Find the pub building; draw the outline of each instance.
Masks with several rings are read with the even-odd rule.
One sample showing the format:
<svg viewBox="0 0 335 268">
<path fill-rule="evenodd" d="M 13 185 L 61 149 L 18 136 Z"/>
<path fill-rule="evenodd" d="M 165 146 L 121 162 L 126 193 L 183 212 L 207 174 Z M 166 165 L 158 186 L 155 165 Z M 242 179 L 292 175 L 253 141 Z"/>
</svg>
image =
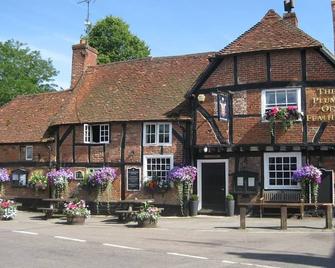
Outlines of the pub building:
<svg viewBox="0 0 335 268">
<path fill-rule="evenodd" d="M 68 168 L 76 175 L 64 197 L 80 197 L 104 213 L 114 201 L 137 198 L 154 198 L 156 203 L 167 212 L 178 210 L 177 191 L 173 189 L 166 193 L 148 193 L 144 188 L 144 181 L 153 176 L 165 178 L 174 165 L 190 164 L 198 167 L 198 176 L 193 190 L 199 197 L 199 210 L 204 213 L 221 213 L 225 211 L 226 194 L 232 193 L 238 202 L 255 200 L 265 195 L 278 200 L 281 196 L 293 201 L 300 191 L 299 185 L 291 180 L 292 172 L 306 163 L 310 163 L 324 170 L 324 180 L 320 190 L 320 202 L 334 202 L 335 136 L 335 58 L 322 44 L 298 28 L 298 19 L 288 2 L 283 18 L 272 9 L 254 26 L 220 51 L 180 56 L 149 58 L 97 65 L 98 52 L 84 41 L 73 46 L 71 87 L 66 91 L 23 96 L 17 98 L 0 108 L 0 168 L 5 168 L 10 172 L 11 182 L 6 184 L 1 196 L 7 198 L 14 197 L 28 207 L 36 207 L 39 201 L 52 195 L 50 190 L 36 192 L 28 186 L 33 171 L 39 170 L 45 174 L 52 169 Z M 111 189 L 100 195 L 81 186 L 85 173 L 103 167 L 114 167 L 118 173 Z M 284 123 L 274 119 L 273 113 L 284 110 L 291 116 Z M 331 7 L 335 15 L 335 2 Z"/>
</svg>

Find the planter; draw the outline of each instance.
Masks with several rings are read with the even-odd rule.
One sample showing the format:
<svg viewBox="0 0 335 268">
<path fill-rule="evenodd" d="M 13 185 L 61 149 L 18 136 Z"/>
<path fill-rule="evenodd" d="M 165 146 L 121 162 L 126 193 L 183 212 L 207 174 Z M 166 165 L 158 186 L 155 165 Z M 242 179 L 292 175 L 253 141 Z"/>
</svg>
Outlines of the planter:
<svg viewBox="0 0 335 268">
<path fill-rule="evenodd" d="M 234 216 L 235 212 L 235 200 L 228 200 L 227 203 L 227 215 L 230 216 Z"/>
<path fill-rule="evenodd" d="M 190 216 L 197 216 L 198 214 L 198 202 L 199 204 L 198 200 L 193 200 L 195 201 L 190 201 L 189 204 L 190 212 Z"/>
<path fill-rule="evenodd" d="M 86 217 L 84 216 L 67 216 L 67 222 L 68 224 L 77 225 L 83 225 L 85 223 Z"/>
<path fill-rule="evenodd" d="M 148 219 L 149 220 L 144 220 L 142 221 L 138 220 L 138 227 L 145 228 L 156 228 L 157 226 L 157 221 L 151 221 Z"/>
</svg>

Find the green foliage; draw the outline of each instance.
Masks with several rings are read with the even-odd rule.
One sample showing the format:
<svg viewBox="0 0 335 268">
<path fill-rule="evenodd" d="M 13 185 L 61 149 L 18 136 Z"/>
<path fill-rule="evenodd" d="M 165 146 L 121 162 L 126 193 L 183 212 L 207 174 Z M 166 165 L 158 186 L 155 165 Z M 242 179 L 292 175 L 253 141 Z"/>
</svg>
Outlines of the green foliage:
<svg viewBox="0 0 335 268">
<path fill-rule="evenodd" d="M 4 42 L 0 42 L 0 106 L 10 101 L 18 95 L 27 94 L 31 94 L 55 90 L 55 85 L 52 84 L 53 78 L 58 73 L 55 68 L 54 68 L 50 59 L 46 60 L 42 59 L 39 51 L 33 51 L 25 45 L 17 41 L 9 40 Z"/>
<path fill-rule="evenodd" d="M 37 189 L 46 189 L 48 184 L 48 180 L 46 176 L 43 175 L 43 171 L 37 170 L 33 172 L 29 181 L 30 186 L 31 185 Z"/>
<path fill-rule="evenodd" d="M 226 200 L 229 201 L 233 201 L 234 200 L 234 196 L 233 195 L 229 193 L 228 195 L 227 193 Z"/>
<path fill-rule="evenodd" d="M 190 201 L 198 201 L 199 199 L 198 195 L 194 194 L 193 193 L 190 197 Z"/>
<path fill-rule="evenodd" d="M 98 62 L 102 64 L 112 62 L 133 59 L 142 58 L 146 57 L 150 55 L 150 50 L 144 41 L 143 41 L 136 36 L 131 33 L 129 29 L 129 25 L 120 18 L 111 16 L 107 16 L 107 17 L 99 21 L 94 25 L 89 33 L 87 38 L 90 45 L 99 51 Z"/>
</svg>

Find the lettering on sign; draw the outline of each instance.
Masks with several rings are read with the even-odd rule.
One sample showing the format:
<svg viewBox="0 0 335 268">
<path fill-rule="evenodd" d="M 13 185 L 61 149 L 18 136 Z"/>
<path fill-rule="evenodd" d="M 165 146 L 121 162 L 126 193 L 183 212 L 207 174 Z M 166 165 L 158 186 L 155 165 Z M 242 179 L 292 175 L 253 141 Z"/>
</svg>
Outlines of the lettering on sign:
<svg viewBox="0 0 335 268">
<path fill-rule="evenodd" d="M 139 191 L 140 189 L 141 170 L 140 168 L 136 168 L 132 167 L 134 168 L 128 168 L 127 171 L 127 190 L 130 191 Z"/>
<path fill-rule="evenodd" d="M 335 89 L 316 89 L 316 97 L 313 97 L 311 101 L 312 108 L 317 108 L 317 111 L 312 112 L 315 114 L 310 114 L 306 115 L 307 121 L 315 122 L 320 121 L 335 121 Z"/>
</svg>

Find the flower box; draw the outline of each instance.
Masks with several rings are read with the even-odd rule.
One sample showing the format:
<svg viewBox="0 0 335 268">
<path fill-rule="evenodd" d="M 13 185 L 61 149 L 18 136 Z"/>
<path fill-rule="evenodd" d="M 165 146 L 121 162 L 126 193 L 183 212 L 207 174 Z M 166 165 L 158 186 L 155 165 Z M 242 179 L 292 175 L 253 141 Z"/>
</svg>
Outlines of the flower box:
<svg viewBox="0 0 335 268">
<path fill-rule="evenodd" d="M 82 225 L 84 224 L 86 220 L 86 216 L 73 216 L 67 215 L 67 222 L 68 224 L 77 225 Z"/>
<path fill-rule="evenodd" d="M 85 201 L 81 200 L 78 202 L 70 202 L 65 204 L 64 207 L 65 207 L 64 212 L 67 218 L 67 223 L 70 224 L 75 224 L 80 225 L 84 224 L 87 217 L 89 217 L 90 213 L 90 211 L 85 204 Z"/>
</svg>

